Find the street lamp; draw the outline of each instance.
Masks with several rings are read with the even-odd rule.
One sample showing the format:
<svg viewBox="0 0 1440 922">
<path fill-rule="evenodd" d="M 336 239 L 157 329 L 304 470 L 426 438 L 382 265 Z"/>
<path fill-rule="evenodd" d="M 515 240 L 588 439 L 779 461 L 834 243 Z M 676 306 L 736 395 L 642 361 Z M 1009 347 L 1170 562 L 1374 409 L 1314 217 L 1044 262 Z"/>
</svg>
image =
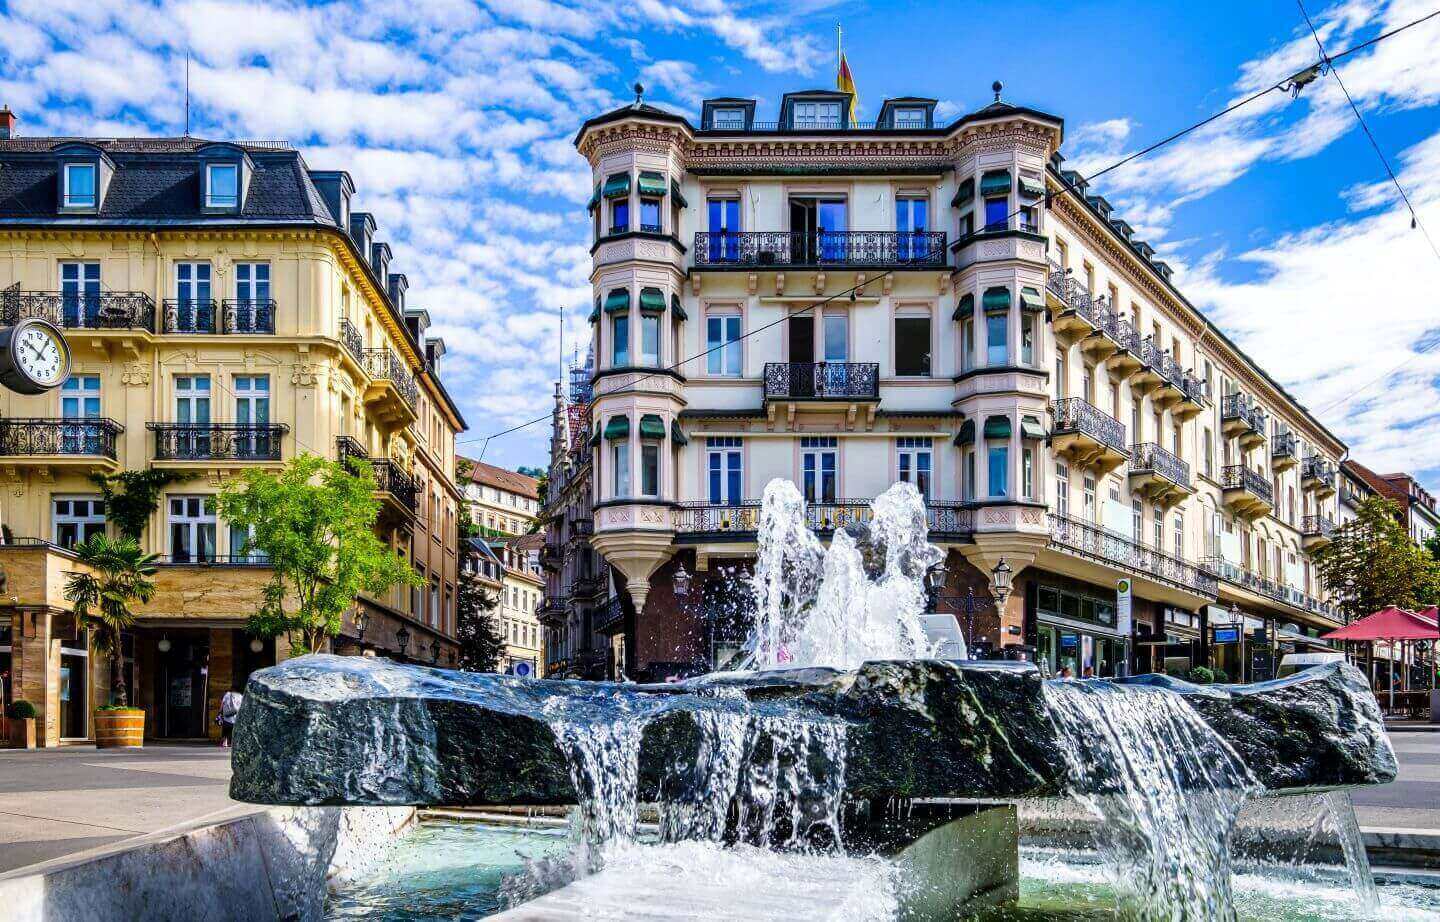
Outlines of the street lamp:
<svg viewBox="0 0 1440 922">
<path fill-rule="evenodd" d="M 357 640 L 363 650 L 363 640 L 366 629 L 368 625 L 368 613 L 363 609 L 358 609 L 353 617 L 353 621 L 357 634 Z"/>
<path fill-rule="evenodd" d="M 431 661 L 432 665 L 438 663 L 440 652 L 440 645 L 438 638 L 433 640 L 430 646 Z"/>
<path fill-rule="evenodd" d="M 682 601 L 688 598 L 691 588 L 691 576 L 686 570 L 682 562 L 678 566 L 674 574 L 673 579 L 674 590 L 677 597 Z"/>
<path fill-rule="evenodd" d="M 410 637 L 410 633 L 407 628 L 402 625 L 396 632 L 395 638 L 398 645 L 400 658 L 404 660 Z"/>
<path fill-rule="evenodd" d="M 992 591 L 996 601 L 997 610 L 1002 610 L 1011 592 L 1012 586 L 1011 579 L 1013 571 L 1002 556 L 991 571 L 992 579 Z"/>
</svg>

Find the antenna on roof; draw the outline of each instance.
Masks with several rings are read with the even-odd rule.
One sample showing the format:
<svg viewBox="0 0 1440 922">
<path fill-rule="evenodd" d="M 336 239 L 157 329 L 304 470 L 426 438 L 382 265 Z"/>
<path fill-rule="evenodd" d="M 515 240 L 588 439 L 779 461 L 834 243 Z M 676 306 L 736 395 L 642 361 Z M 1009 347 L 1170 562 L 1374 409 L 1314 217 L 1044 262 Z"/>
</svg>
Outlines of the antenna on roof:
<svg viewBox="0 0 1440 922">
<path fill-rule="evenodd" d="M 644 89 L 643 84 L 637 81 L 633 86 L 636 97 L 634 105 L 638 107 L 642 104 Z"/>
<path fill-rule="evenodd" d="M 184 137 L 188 138 L 190 135 L 191 124 L 190 107 L 190 74 L 191 54 L 187 48 L 185 75 L 185 126 Z"/>
</svg>

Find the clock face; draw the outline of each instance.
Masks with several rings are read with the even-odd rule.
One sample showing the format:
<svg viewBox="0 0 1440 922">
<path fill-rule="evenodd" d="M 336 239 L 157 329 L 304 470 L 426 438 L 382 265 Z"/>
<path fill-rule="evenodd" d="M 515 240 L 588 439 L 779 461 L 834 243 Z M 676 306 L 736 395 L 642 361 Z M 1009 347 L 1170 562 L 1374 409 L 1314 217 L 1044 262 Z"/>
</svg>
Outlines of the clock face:
<svg viewBox="0 0 1440 922">
<path fill-rule="evenodd" d="M 66 372 L 66 359 L 65 348 L 56 332 L 47 325 L 30 324 L 17 331 L 13 347 L 16 364 L 19 370 L 37 384 L 46 387 L 59 386 Z"/>
</svg>

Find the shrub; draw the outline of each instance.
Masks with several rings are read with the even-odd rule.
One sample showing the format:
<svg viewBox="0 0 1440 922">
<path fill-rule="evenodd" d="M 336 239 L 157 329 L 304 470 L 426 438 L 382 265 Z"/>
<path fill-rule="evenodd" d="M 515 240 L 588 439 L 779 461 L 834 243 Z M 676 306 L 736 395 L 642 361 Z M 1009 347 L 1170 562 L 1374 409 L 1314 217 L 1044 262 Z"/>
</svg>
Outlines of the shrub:
<svg viewBox="0 0 1440 922">
<path fill-rule="evenodd" d="M 1188 677 L 1189 681 L 1198 684 L 1209 684 L 1215 681 L 1215 676 L 1212 670 L 1204 666 L 1199 666 L 1190 670 Z"/>
<path fill-rule="evenodd" d="M 37 711 L 34 705 L 26 699 L 15 699 L 10 706 L 10 716 L 15 719 L 33 719 L 37 717 Z"/>
<path fill-rule="evenodd" d="M 1218 668 L 1212 669 L 1214 682 L 1220 684 L 1227 684 L 1230 682 L 1230 678 L 1225 670 Z"/>
<path fill-rule="evenodd" d="M 1186 672 L 1182 668 L 1175 667 L 1165 669 L 1165 674 L 1171 678 L 1182 679 L 1186 679 Z"/>
</svg>

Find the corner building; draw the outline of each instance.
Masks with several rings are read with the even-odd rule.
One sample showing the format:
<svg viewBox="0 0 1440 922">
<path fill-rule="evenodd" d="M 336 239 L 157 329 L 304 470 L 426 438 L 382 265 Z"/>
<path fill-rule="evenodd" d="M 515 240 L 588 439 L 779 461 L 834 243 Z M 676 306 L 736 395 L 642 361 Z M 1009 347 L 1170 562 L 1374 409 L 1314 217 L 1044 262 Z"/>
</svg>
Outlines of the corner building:
<svg viewBox="0 0 1440 922">
<path fill-rule="evenodd" d="M 737 641 L 735 576 L 752 564 L 759 496 L 772 477 L 797 482 L 820 534 L 868 514 L 868 502 L 897 480 L 914 482 L 928 502 L 932 540 L 948 553 L 934 606 L 956 614 L 973 649 L 998 655 L 1020 646 L 1052 667 L 1115 675 L 1129 640 L 1131 671 L 1218 665 L 1233 679 L 1266 677 L 1283 651 L 1324 647 L 1317 634 L 1338 625 L 1313 576 L 1308 554 L 1329 539 L 1342 443 L 1186 300 L 1155 253 L 1107 203 L 1064 168 L 1061 118 L 1000 100 L 941 126 L 930 98 L 887 99 L 874 123 L 850 124 L 847 94 L 821 90 L 784 95 L 776 122 L 757 121 L 753 99 L 707 100 L 699 125 L 639 102 L 586 121 L 575 142 L 593 170 L 593 370 L 582 463 L 593 511 L 592 546 L 614 578 L 616 655 L 635 677 L 658 678 L 709 667 Z M 991 573 L 1003 557 L 1014 573 L 1014 590 L 1002 611 L 990 604 Z M 1117 611 L 1119 581 L 1133 585 L 1133 624 L 1127 637 Z M 663 368 L 702 351 L 706 356 L 670 372 Z"/>
<path fill-rule="evenodd" d="M 263 556 L 242 550 L 244 537 L 217 517 L 214 496 L 226 481 L 252 468 L 276 469 L 301 453 L 373 462 L 382 510 L 377 528 L 392 548 L 420 571 L 426 585 L 358 599 L 333 647 L 337 653 L 373 651 L 427 663 L 453 661 L 460 493 L 456 484 L 454 441 L 464 422 L 437 376 L 444 343 L 425 334 L 429 316 L 406 305 L 407 278 L 390 268 L 390 251 L 370 215 L 350 208 L 355 186 L 346 172 L 312 171 L 289 145 L 215 142 L 192 138 L 93 139 L 14 136 L 8 109 L 0 122 L 0 323 L 44 316 L 62 327 L 73 354 L 73 376 L 60 390 L 36 397 L 0 392 L 0 514 L 5 528 L 0 560 L 8 585 L 0 611 L 0 673 L 5 701 L 22 696 L 38 706 L 45 745 L 90 737 L 90 710 L 109 700 L 110 664 L 91 650 L 63 592 L 65 575 L 77 567 L 71 547 L 92 534 L 118 532 L 92 475 L 151 469 L 174 473 L 145 522 L 144 549 L 160 555 L 156 597 L 138 609 L 137 627 L 123 638 L 122 666 L 132 701 L 147 711 L 146 734 L 155 739 L 215 736 L 219 698 L 253 671 L 288 655 L 284 640 L 254 638 L 243 630 L 272 574 Z"/>
</svg>

